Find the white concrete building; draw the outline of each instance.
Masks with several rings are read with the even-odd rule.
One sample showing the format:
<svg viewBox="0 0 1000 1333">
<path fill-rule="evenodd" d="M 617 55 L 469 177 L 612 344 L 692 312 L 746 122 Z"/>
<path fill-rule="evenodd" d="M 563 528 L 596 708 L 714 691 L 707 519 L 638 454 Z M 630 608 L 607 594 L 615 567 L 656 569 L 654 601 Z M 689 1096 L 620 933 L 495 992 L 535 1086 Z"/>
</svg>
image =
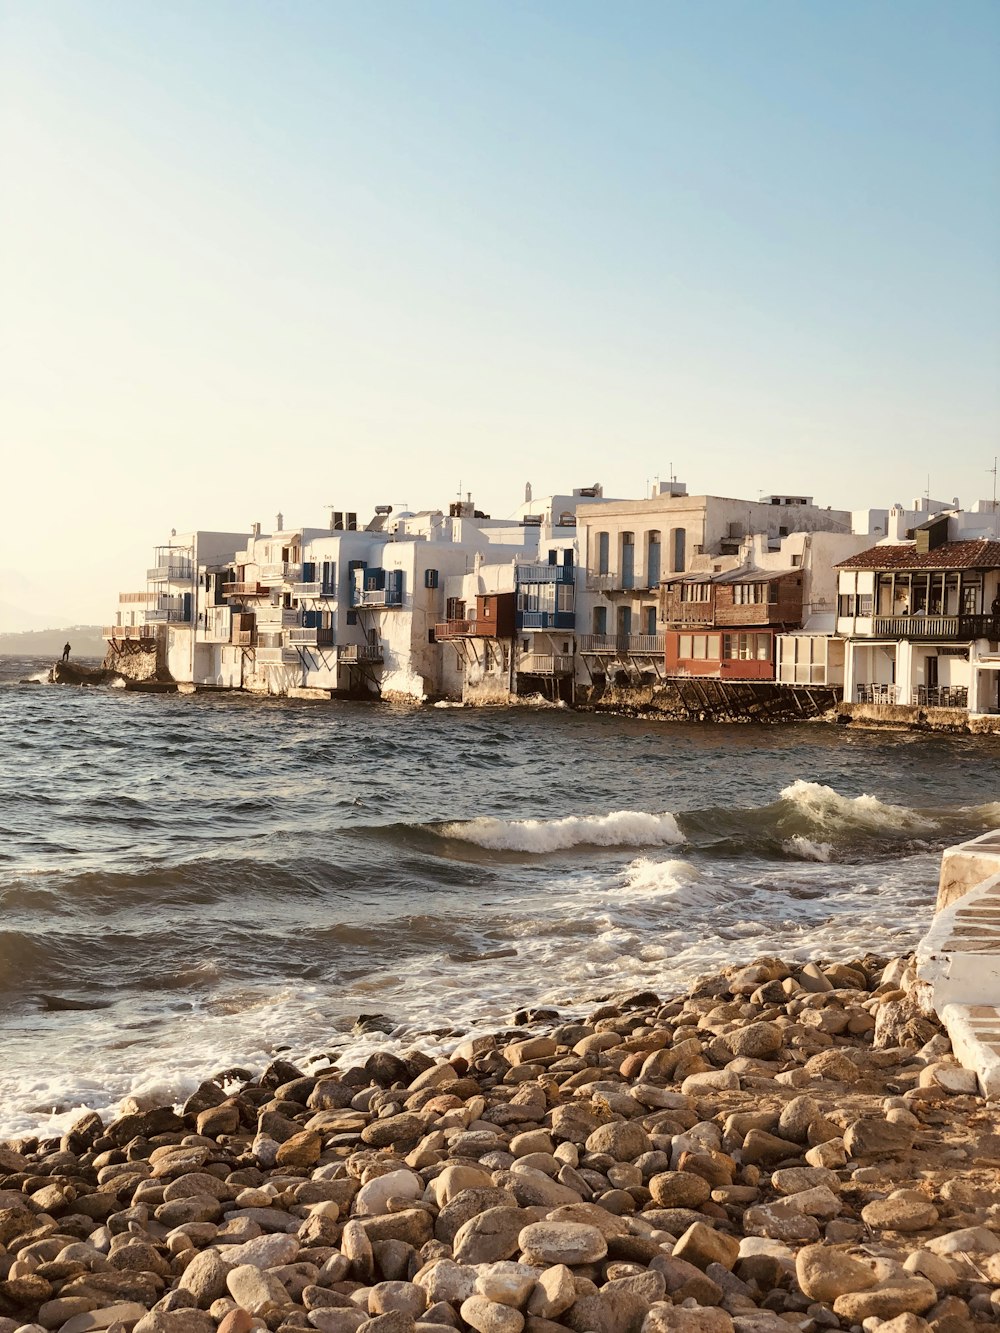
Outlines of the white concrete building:
<svg viewBox="0 0 1000 1333">
<path fill-rule="evenodd" d="M 889 514 L 889 535 L 881 542 L 840 564 L 837 632 L 846 639 L 845 700 L 858 704 L 910 707 L 946 707 L 974 713 L 1000 712 L 1000 542 L 997 538 L 997 515 L 991 502 L 981 502 L 968 511 L 941 511 L 914 529 L 907 526 L 907 514 L 899 508 Z"/>
<path fill-rule="evenodd" d="M 172 533 L 168 542 L 155 548 L 153 565 L 146 570 L 146 591 L 121 592 L 115 624 L 104 627 L 103 636 L 108 642 L 110 657 L 125 668 L 135 656 L 155 654 L 157 670 L 179 681 L 196 680 L 196 629 L 205 608 L 203 571 L 207 568 L 224 568 L 247 538 L 246 534 L 199 530 L 183 534 Z M 220 635 L 226 633 L 228 622 L 225 614 L 211 623 Z"/>
</svg>

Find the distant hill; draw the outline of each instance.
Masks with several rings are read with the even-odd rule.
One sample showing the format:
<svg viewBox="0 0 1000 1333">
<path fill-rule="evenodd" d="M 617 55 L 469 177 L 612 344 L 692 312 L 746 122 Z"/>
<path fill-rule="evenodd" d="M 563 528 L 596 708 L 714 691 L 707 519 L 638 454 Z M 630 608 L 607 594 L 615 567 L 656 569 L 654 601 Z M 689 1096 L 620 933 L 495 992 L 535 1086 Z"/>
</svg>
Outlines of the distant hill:
<svg viewBox="0 0 1000 1333">
<path fill-rule="evenodd" d="M 55 658 L 61 657 L 64 645 L 68 641 L 71 645 L 71 658 L 104 658 L 107 646 L 101 635 L 101 625 L 79 625 L 66 628 L 8 633 L 0 633 L 0 656 Z"/>
</svg>

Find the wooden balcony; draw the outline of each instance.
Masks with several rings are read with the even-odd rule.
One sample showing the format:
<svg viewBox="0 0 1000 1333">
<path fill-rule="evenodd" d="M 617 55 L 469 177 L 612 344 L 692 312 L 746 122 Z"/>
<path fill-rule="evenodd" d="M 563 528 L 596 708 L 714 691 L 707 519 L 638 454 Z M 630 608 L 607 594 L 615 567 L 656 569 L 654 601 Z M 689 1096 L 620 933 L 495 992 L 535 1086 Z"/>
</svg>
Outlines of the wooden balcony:
<svg viewBox="0 0 1000 1333">
<path fill-rule="evenodd" d="M 108 641 L 129 642 L 154 642 L 156 635 L 156 627 L 152 625 L 127 625 L 123 626 L 110 626 L 102 628 L 102 637 Z"/>
<path fill-rule="evenodd" d="M 440 642 L 458 638 L 473 637 L 477 636 L 477 621 L 473 619 L 453 619 L 436 623 L 434 628 L 436 641 Z"/>
<path fill-rule="evenodd" d="M 258 597 L 270 594 L 270 588 L 259 581 L 233 581 L 223 583 L 223 592 L 226 596 L 235 597 Z"/>
<path fill-rule="evenodd" d="M 903 616 L 875 616 L 872 622 L 872 636 L 879 638 L 889 638 L 914 641 L 937 640 L 953 640 L 964 641 L 982 638 L 997 640 L 1000 636 L 1000 616 L 988 615 L 923 615 L 916 614 Z"/>
<path fill-rule="evenodd" d="M 256 631 L 251 629 L 233 629 L 230 639 L 230 643 L 234 646 L 249 648 L 256 647 L 257 639 Z"/>
</svg>

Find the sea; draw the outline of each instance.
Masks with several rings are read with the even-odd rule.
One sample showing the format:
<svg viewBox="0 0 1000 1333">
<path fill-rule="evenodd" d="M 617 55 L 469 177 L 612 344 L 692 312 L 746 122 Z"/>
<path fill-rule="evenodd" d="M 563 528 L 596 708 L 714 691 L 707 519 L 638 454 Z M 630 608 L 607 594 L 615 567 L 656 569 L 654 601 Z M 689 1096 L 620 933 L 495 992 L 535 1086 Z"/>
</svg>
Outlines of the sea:
<svg viewBox="0 0 1000 1333">
<path fill-rule="evenodd" d="M 110 1117 L 125 1096 L 148 1105 L 181 1100 L 205 1078 L 234 1066 L 257 1071 L 278 1053 L 310 1070 L 363 1058 L 374 1048 L 448 1050 L 467 1034 L 508 1026 L 517 1012 L 544 1007 L 577 1017 L 611 994 L 650 989 L 669 997 L 701 974 L 767 954 L 800 960 L 898 954 L 913 948 L 931 918 L 942 848 L 1000 824 L 1000 738 L 854 730 L 823 723 L 773 726 L 682 724 L 579 713 L 558 707 L 479 710 L 350 702 L 319 703 L 217 693 L 184 696 L 42 684 L 49 662 L 0 657 L 0 1137 L 60 1133 L 88 1107 Z"/>
</svg>

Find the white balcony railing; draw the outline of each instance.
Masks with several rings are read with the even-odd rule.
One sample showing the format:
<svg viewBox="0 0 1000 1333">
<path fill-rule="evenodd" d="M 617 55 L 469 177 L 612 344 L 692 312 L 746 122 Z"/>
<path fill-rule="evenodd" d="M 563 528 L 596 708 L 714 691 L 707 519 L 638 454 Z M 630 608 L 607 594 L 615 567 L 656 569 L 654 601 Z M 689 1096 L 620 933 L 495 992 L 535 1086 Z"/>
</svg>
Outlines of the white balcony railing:
<svg viewBox="0 0 1000 1333">
<path fill-rule="evenodd" d="M 530 675 L 571 675 L 573 671 L 573 656 L 568 654 L 541 654 L 534 653 L 522 655 L 518 662 L 518 671 L 523 674 Z"/>
<path fill-rule="evenodd" d="M 271 584 L 285 582 L 293 582 L 300 579 L 302 570 L 301 563 L 281 562 L 262 565 L 260 572 L 260 581 Z"/>
<path fill-rule="evenodd" d="M 287 646 L 273 647 L 259 647 L 256 652 L 256 661 L 258 665 L 293 665 L 298 663 L 300 659 L 297 650 L 293 647 Z"/>
<path fill-rule="evenodd" d="M 147 580 L 151 582 L 174 581 L 190 582 L 193 578 L 193 564 L 189 561 L 169 561 L 147 569 Z"/>
<path fill-rule="evenodd" d="M 256 620 L 259 628 L 274 630 L 295 627 L 299 622 L 299 614 L 295 609 L 281 607 L 263 606 L 256 611 Z"/>
</svg>

